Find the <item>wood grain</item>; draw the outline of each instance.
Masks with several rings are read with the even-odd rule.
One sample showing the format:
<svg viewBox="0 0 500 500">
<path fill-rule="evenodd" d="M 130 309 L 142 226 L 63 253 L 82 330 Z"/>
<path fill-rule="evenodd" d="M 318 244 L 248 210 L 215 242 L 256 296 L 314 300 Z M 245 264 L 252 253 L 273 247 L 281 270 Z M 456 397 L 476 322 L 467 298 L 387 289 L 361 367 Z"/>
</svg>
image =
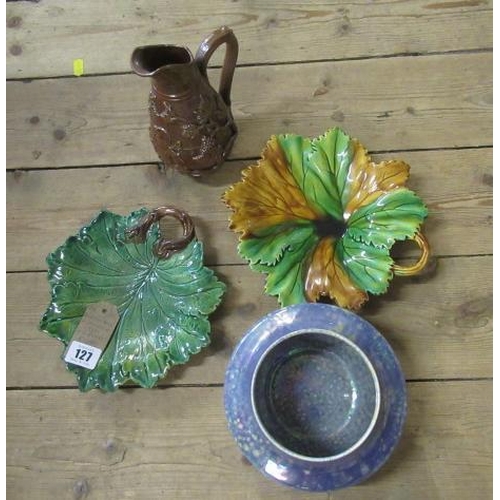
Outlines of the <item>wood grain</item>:
<svg viewBox="0 0 500 500">
<path fill-rule="evenodd" d="M 232 95 L 233 109 L 239 132 L 231 158 L 257 157 L 271 134 L 291 132 L 313 137 L 338 124 L 372 151 L 466 147 L 492 145 L 492 55 L 488 53 L 346 61 L 240 68 L 236 71 Z M 133 75 L 116 75 L 87 78 L 33 80 L 29 83 L 7 82 L 7 169 L 126 164 L 158 161 L 148 137 L 149 118 L 146 104 L 150 82 Z M 216 82 L 219 71 L 215 70 L 211 78 Z"/>
<path fill-rule="evenodd" d="M 328 499 L 328 494 L 309 494 L 289 489 L 268 480 L 241 458 L 239 450 L 226 428 L 220 388 L 170 388 L 150 390 L 122 390 L 112 396 L 94 392 L 83 396 L 72 390 L 8 391 L 7 399 L 7 497 L 14 499 L 92 498 L 109 500 L 126 498 L 217 499 Z M 408 388 L 409 413 L 402 439 L 391 458 L 375 476 L 361 485 L 331 494 L 334 499 L 386 499 L 490 498 L 492 489 L 491 444 L 492 425 L 491 404 L 492 383 L 488 380 L 439 383 L 411 383 Z"/>
<path fill-rule="evenodd" d="M 85 1 L 45 0 L 6 2 L 7 147 L 6 282 L 7 499 L 228 499 L 415 500 L 492 498 L 492 202 L 493 0 L 386 0 L 382 2 L 267 0 L 143 0 Z M 394 279 L 386 296 L 372 298 L 360 314 L 385 334 L 401 363 L 408 382 L 409 417 L 400 447 L 382 470 L 364 485 L 329 494 L 296 492 L 266 480 L 244 460 L 226 428 L 222 400 L 224 372 L 231 353 L 245 331 L 261 317 L 278 306 L 276 300 L 263 294 L 264 276 L 252 272 L 236 254 L 237 237 L 227 229 L 229 211 L 219 199 L 226 188 L 241 178 L 241 169 L 254 162 L 271 134 L 292 132 L 312 137 L 339 125 L 374 152 L 376 161 L 398 158 L 412 165 L 410 185 L 428 204 L 431 213 L 424 226 L 434 257 L 424 276 Z M 205 247 L 206 261 L 229 287 L 222 305 L 212 316 L 212 345 L 185 366 L 174 368 L 156 389 L 126 388 L 113 394 L 79 393 L 61 358 L 62 345 L 37 330 L 39 320 L 50 299 L 44 257 L 105 207 L 123 215 L 142 206 L 153 207 L 170 203 L 190 211 Z M 240 132 L 229 162 L 201 182 L 160 170 L 148 136 L 147 98 L 151 82 L 132 74 L 128 60 L 135 46 L 158 43 L 186 45 L 194 52 L 203 38 L 223 23 L 233 28 L 240 42 L 240 54 L 232 92 L 233 111 Z M 217 86 L 224 49 L 211 58 L 210 81 Z M 395 256 L 415 259 L 415 247 L 403 245 L 394 250 Z M 85 77 L 72 77 L 75 58 L 84 59 Z"/>
<path fill-rule="evenodd" d="M 393 280 L 388 294 L 379 298 L 373 296 L 361 314 L 382 332 L 394 348 L 408 379 L 429 379 L 492 376 L 492 257 L 471 257 L 440 259 L 434 272 L 424 277 L 409 279 L 397 278 Z M 76 386 L 74 376 L 65 370 L 65 365 L 61 360 L 62 344 L 38 331 L 37 325 L 49 301 L 49 289 L 45 273 L 17 273 L 7 275 L 7 386 L 14 387 Z M 214 271 L 229 286 L 222 305 L 212 317 L 212 345 L 185 365 L 172 370 L 161 384 L 219 384 L 223 382 L 226 366 L 233 349 L 246 331 L 263 316 L 278 307 L 276 300 L 263 294 L 263 277 L 243 266 L 217 266 Z"/>
<path fill-rule="evenodd" d="M 142 0 L 131 3 L 125 0 L 74 2 L 59 0 L 46 0 L 40 3 L 20 2 L 7 4 L 7 77 L 14 78 L 72 75 L 72 59 L 84 58 L 86 74 L 130 72 L 129 58 L 133 49 L 139 45 L 159 43 L 186 45 L 194 52 L 203 39 L 220 25 L 225 24 L 233 28 L 240 42 L 239 64 L 250 64 L 369 57 L 397 54 L 421 53 L 492 48 L 492 0 L 432 4 L 427 0 L 376 2 L 292 2 L 281 0 L 270 3 L 263 0 L 250 2 L 218 0 L 203 4 L 196 0 L 178 1 Z"/>
<path fill-rule="evenodd" d="M 252 162 L 229 162 L 211 176 L 201 181 L 172 172 L 164 174 L 154 165 L 57 170 L 11 172 L 7 174 L 7 267 L 9 271 L 46 269 L 45 257 L 67 238 L 89 222 L 103 207 L 123 215 L 144 205 L 152 209 L 159 205 L 171 204 L 188 211 L 194 219 L 198 236 L 204 242 L 206 262 L 210 264 L 226 264 L 243 263 L 237 252 L 237 236 L 228 230 L 228 219 L 231 212 L 221 201 L 221 195 L 229 185 L 241 179 L 241 170 Z M 375 160 L 402 158 L 412 166 L 409 186 L 419 194 L 429 207 L 430 215 L 424 226 L 435 255 L 453 255 L 486 254 L 492 252 L 492 150 L 481 149 L 442 151 L 405 152 L 373 156 Z"/>
</svg>

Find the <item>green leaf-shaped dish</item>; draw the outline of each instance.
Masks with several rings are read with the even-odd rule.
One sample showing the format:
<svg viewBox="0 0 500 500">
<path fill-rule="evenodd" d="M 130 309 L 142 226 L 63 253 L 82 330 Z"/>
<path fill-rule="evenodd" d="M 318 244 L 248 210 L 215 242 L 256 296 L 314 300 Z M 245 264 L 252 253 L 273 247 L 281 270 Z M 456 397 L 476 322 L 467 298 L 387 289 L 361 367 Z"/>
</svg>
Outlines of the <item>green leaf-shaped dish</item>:
<svg viewBox="0 0 500 500">
<path fill-rule="evenodd" d="M 51 302 L 41 320 L 40 329 L 68 345 L 88 305 L 102 301 L 114 304 L 118 308 L 119 320 L 108 344 L 95 368 L 91 370 L 68 364 L 68 369 L 75 373 L 80 390 L 85 391 L 99 387 L 105 391 L 112 391 L 128 381 L 151 388 L 165 375 L 170 367 L 187 362 L 190 357 L 209 344 L 210 324 L 207 317 L 220 303 L 225 287 L 210 269 L 203 266 L 203 245 L 195 237 L 185 241 L 185 248 L 175 249 L 167 258 L 158 255 L 157 248 L 161 238 L 157 219 L 150 222 L 140 241 L 130 239 L 130 230 L 139 226 L 148 215 L 148 210 L 142 209 L 124 217 L 104 210 L 87 226 L 83 228 L 47 257 L 49 282 L 51 289 Z"/>
<path fill-rule="evenodd" d="M 393 274 L 407 275 L 416 274 L 425 266 L 429 253 L 428 243 L 419 229 L 427 214 L 427 209 L 420 198 L 405 186 L 409 176 L 409 165 L 399 160 L 373 162 L 362 145 L 339 128 L 335 128 L 318 137 L 311 139 L 292 134 L 272 136 L 266 145 L 259 162 L 243 171 L 243 179 L 228 189 L 222 198 L 234 212 L 230 219 L 230 228 L 240 234 L 239 252 L 250 264 L 253 269 L 267 274 L 266 292 L 277 297 L 283 306 L 308 301 L 313 302 L 327 298 L 346 308 L 358 310 L 368 298 L 368 293 L 380 294 L 386 291 Z M 422 251 L 421 259 L 414 265 L 406 268 L 396 265 L 390 255 L 390 250 L 396 240 L 414 239 Z"/>
</svg>

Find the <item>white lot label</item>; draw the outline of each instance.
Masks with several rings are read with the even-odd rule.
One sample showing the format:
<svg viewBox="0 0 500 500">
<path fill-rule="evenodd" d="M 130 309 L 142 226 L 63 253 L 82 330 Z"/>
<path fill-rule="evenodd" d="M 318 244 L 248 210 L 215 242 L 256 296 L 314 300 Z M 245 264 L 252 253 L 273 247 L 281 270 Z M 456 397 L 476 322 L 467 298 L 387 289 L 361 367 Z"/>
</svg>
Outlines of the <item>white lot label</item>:
<svg viewBox="0 0 500 500">
<path fill-rule="evenodd" d="M 73 336 L 64 356 L 64 360 L 68 363 L 85 368 L 90 370 L 94 369 L 98 361 L 106 347 L 114 331 L 116 325 L 119 319 L 119 314 L 115 305 L 103 302 L 88 305 Z"/>
<path fill-rule="evenodd" d="M 66 353 L 64 360 L 69 363 L 88 369 L 93 369 L 96 365 L 102 353 L 102 350 L 93 346 L 76 341 L 72 341 Z"/>
</svg>

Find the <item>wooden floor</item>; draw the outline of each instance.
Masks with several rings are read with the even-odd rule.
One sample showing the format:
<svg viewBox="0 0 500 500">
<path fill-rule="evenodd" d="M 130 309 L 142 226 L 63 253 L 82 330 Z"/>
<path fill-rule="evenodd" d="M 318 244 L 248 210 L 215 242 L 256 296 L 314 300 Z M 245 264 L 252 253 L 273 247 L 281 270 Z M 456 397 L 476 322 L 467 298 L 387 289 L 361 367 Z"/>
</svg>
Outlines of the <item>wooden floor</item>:
<svg viewBox="0 0 500 500">
<path fill-rule="evenodd" d="M 491 499 L 492 479 L 492 0 L 388 0 L 383 2 L 250 0 L 188 0 L 86 1 L 43 0 L 7 2 L 7 499 L 328 499 Z M 385 467 L 363 485 L 334 493 L 309 495 L 272 483 L 244 461 L 226 427 L 222 403 L 224 371 L 233 348 L 250 324 L 278 306 L 274 298 L 263 296 L 263 276 L 252 273 L 236 253 L 236 237 L 227 228 L 228 210 L 220 201 L 221 194 L 259 154 L 270 134 L 285 132 L 314 136 L 337 124 L 359 139 L 380 159 L 400 158 L 412 166 L 410 185 L 427 203 L 431 212 L 424 229 L 432 245 L 434 260 L 426 274 L 414 279 L 395 278 L 387 295 L 372 299 L 361 314 L 383 332 L 399 357 L 408 381 L 409 413 L 401 443 Z M 173 370 L 157 389 L 128 388 L 113 394 L 80 393 L 60 358 L 62 345 L 38 331 L 38 322 L 49 300 L 45 256 L 105 207 L 123 215 L 143 206 L 174 204 L 191 212 L 206 250 L 206 261 L 229 286 L 223 305 L 213 317 L 213 345 L 185 368 Z M 147 96 L 150 82 L 130 73 L 129 58 L 134 46 L 156 43 L 187 45 L 194 51 L 202 39 L 221 24 L 232 26 L 240 42 L 240 55 L 232 92 L 233 110 L 240 132 L 229 162 L 201 183 L 171 172 L 162 173 L 148 137 Z M 85 76 L 73 77 L 73 59 L 84 59 Z M 216 82 L 221 56 L 216 55 L 209 76 Z"/>
</svg>

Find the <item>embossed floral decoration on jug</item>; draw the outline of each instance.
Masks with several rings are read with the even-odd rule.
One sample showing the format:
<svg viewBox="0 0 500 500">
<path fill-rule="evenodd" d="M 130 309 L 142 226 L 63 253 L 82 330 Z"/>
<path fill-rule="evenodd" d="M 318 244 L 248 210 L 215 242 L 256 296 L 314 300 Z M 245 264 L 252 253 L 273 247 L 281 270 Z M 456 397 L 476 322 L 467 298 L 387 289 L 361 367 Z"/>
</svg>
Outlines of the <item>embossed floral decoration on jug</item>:
<svg viewBox="0 0 500 500">
<path fill-rule="evenodd" d="M 385 292 L 393 275 L 414 275 L 424 268 L 429 256 L 429 244 L 419 229 L 428 212 L 421 199 L 404 185 L 409 177 L 409 165 L 398 160 L 373 163 L 362 144 L 337 127 L 312 140 L 293 134 L 271 136 L 258 163 L 243 171 L 243 180 L 230 187 L 222 198 L 234 212 L 230 219 L 230 228 L 240 234 L 239 252 L 250 264 L 250 268 L 268 274 L 265 289 L 269 295 L 276 295 L 283 306 L 302 302 L 329 299 L 348 309 L 358 310 L 368 298 L 368 293 L 381 294 Z M 421 256 L 416 263 L 408 267 L 396 266 L 389 252 L 396 240 L 413 239 L 421 249 Z"/>
</svg>

